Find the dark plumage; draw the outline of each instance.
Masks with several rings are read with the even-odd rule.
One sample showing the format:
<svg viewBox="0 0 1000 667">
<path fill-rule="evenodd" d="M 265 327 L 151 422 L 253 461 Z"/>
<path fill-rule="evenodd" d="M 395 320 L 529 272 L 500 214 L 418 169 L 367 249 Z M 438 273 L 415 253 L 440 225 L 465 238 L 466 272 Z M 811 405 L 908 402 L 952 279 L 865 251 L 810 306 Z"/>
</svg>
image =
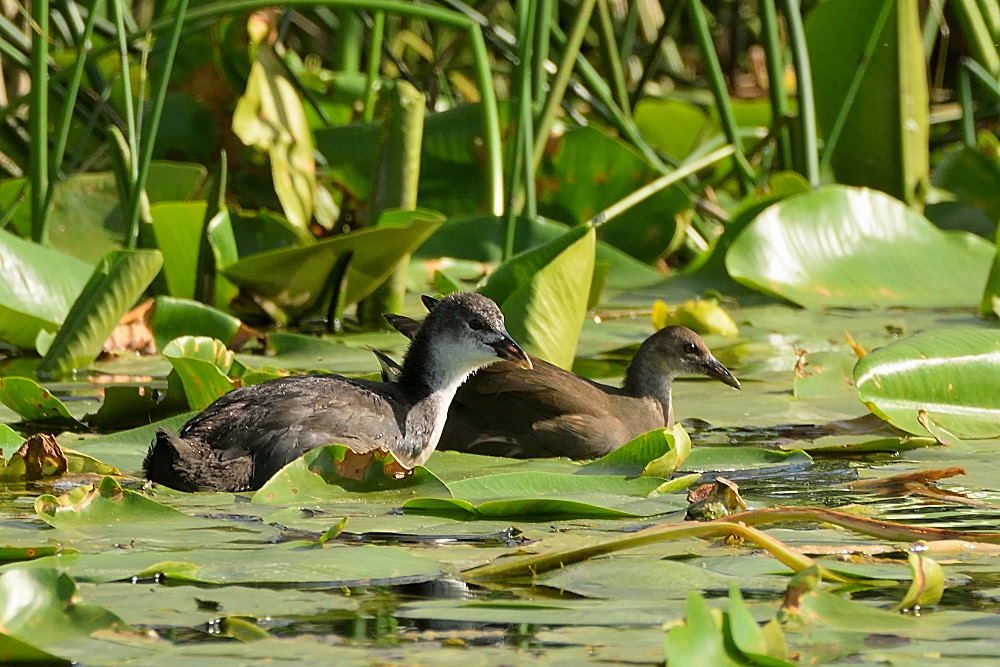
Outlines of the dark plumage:
<svg viewBox="0 0 1000 667">
<path fill-rule="evenodd" d="M 672 326 L 656 332 L 643 342 L 626 371 L 623 387 L 617 388 L 588 380 L 532 356 L 532 371 L 515 370 L 512 364 L 501 362 L 481 370 L 460 388 L 451 405 L 439 448 L 476 453 L 520 458 L 553 457 L 559 456 L 580 459 L 602 456 L 644 432 L 673 424 L 671 389 L 673 379 L 679 374 L 702 374 L 719 380 L 738 390 L 739 381 L 712 355 L 702 338 L 686 327 Z M 387 320 L 405 335 L 413 336 L 421 324 L 403 316 L 387 315 Z"/>
<path fill-rule="evenodd" d="M 443 299 L 410 345 L 397 383 L 382 383 L 329 375 L 287 377 L 237 389 L 225 395 L 187 422 L 177 436 L 160 428 L 143 464 L 148 479 L 181 490 L 214 490 L 233 491 L 259 488 L 274 472 L 312 448 L 328 444 L 344 444 L 360 454 L 380 448 L 390 451 L 399 463 L 409 468 L 422 464 L 434 450 L 443 427 L 447 408 L 457 388 L 473 370 L 502 358 L 530 368 L 528 358 L 506 332 L 502 314 L 493 302 L 477 294 L 457 293 Z"/>
</svg>

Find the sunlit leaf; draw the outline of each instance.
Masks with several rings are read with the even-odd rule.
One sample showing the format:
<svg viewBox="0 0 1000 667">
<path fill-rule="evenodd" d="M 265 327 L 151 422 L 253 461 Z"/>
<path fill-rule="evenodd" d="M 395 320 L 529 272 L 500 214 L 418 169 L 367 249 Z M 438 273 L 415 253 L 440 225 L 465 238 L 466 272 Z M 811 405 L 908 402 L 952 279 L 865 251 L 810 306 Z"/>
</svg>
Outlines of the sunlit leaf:
<svg viewBox="0 0 1000 667">
<path fill-rule="evenodd" d="M 808 194 L 793 196 L 769 207 L 749 225 L 732 244 L 726 257 L 726 266 L 734 279 L 774 295 L 810 308 L 893 306 L 932 307 L 978 306 L 994 251 L 983 239 L 962 232 L 943 232 L 903 204 L 875 190 L 828 186 Z"/>
<path fill-rule="evenodd" d="M 363 499 L 369 501 L 390 501 L 397 502 L 414 497 L 448 497 L 450 493 L 446 485 L 424 467 L 417 467 L 410 476 L 399 480 L 385 468 L 394 461 L 389 454 L 375 454 L 364 470 L 345 470 L 351 465 L 348 459 L 351 453 L 346 446 L 333 445 L 314 449 L 281 469 L 254 494 L 254 501 L 259 503 L 278 504 L 335 502 L 347 498 Z"/>
<path fill-rule="evenodd" d="M 222 342 L 211 338 L 195 336 L 186 336 L 170 342 L 162 351 L 163 356 L 171 363 L 181 380 L 190 408 L 199 410 L 203 409 L 234 387 L 227 375 L 233 363 L 234 355 Z"/>
<path fill-rule="evenodd" d="M 940 600 L 944 591 L 944 572 L 940 564 L 935 559 L 911 551 L 908 555 L 908 560 L 913 576 L 911 585 L 903 599 L 897 604 L 896 609 L 904 610 L 917 609 L 937 604 Z"/>
<path fill-rule="evenodd" d="M 311 220 L 315 187 L 315 163 L 313 153 L 313 138 L 299 93 L 289 79 L 279 57 L 269 44 L 257 44 L 256 58 L 251 68 L 245 92 L 239 100 L 233 113 L 233 130 L 245 144 L 268 151 L 275 191 L 289 220 L 298 227 L 305 229 Z"/>
<path fill-rule="evenodd" d="M 1000 372 L 1000 330 L 973 327 L 959 328 L 952 327 L 923 332 L 873 351 L 857 363 L 853 374 L 860 398 L 875 414 L 907 432 L 925 436 L 927 430 L 917 421 L 921 410 L 942 427 L 961 438 L 983 438 L 1000 436 L 1000 401 L 995 390 L 995 380 Z"/>
<path fill-rule="evenodd" d="M 0 378 L 0 402 L 21 416 L 23 420 L 31 422 L 61 421 L 71 423 L 75 421 L 65 404 L 32 378 L 16 377 Z"/>
<path fill-rule="evenodd" d="M 72 306 L 55 338 L 51 343 L 39 368 L 39 373 L 60 376 L 88 365 L 101 353 L 105 341 L 123 316 L 135 303 L 162 267 L 162 255 L 157 250 L 116 250 L 109 253 L 99 262 L 88 282 Z"/>
<path fill-rule="evenodd" d="M 278 309 L 295 315 L 314 305 L 323 293 L 338 258 L 347 252 L 353 252 L 346 274 L 347 285 L 344 300 L 346 304 L 355 303 L 369 294 L 390 274 L 395 264 L 421 244 L 440 225 L 440 215 L 425 211 L 414 211 L 411 225 L 407 227 L 372 228 L 334 236 L 304 247 L 274 250 L 248 256 L 224 268 L 225 275 L 237 285 L 272 302 Z"/>
<path fill-rule="evenodd" d="M 91 274 L 91 267 L 82 261 L 59 252 L 21 239 L 0 229 L 0 266 L 3 266 L 4 276 L 0 283 L 0 339 L 17 347 L 32 349 L 39 330 L 55 331 L 63 321 Z"/>
<path fill-rule="evenodd" d="M 495 300 L 506 315 L 508 332 L 528 351 L 563 368 L 571 368 L 590 289 L 590 280 L 594 270 L 594 232 L 592 228 L 577 227 L 569 230 L 561 237 L 536 249 L 517 255 L 494 271 L 479 292 Z"/>
</svg>

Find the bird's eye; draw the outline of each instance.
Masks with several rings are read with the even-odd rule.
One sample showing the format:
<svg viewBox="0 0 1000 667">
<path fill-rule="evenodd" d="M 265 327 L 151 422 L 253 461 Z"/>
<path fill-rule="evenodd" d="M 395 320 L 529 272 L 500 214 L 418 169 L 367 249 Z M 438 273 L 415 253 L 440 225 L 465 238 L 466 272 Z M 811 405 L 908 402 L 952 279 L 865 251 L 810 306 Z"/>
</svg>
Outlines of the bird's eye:
<svg viewBox="0 0 1000 667">
<path fill-rule="evenodd" d="M 482 330 L 485 326 L 483 322 L 478 319 L 473 319 L 468 322 L 469 328 L 473 330 Z"/>
<path fill-rule="evenodd" d="M 683 351 L 687 354 L 695 354 L 697 351 L 697 346 L 693 343 L 688 342 L 683 345 Z"/>
</svg>

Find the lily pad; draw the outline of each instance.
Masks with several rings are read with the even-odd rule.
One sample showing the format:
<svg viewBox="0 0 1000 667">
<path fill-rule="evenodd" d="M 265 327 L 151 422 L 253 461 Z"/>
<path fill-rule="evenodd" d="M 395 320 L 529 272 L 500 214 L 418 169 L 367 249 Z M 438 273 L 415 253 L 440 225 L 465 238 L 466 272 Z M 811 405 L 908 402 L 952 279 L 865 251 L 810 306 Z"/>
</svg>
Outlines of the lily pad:
<svg viewBox="0 0 1000 667">
<path fill-rule="evenodd" d="M 926 435 L 928 430 L 917 421 L 921 411 L 943 428 L 961 438 L 988 438 L 1000 435 L 1000 399 L 996 391 L 996 380 L 1000 375 L 1000 330 L 969 327 L 951 327 L 924 332 L 875 350 L 859 361 L 853 371 L 859 399 L 881 418 L 910 433 Z"/>
<path fill-rule="evenodd" d="M 647 499 L 663 482 L 661 478 L 643 477 L 628 479 L 617 476 L 587 475 L 565 475 L 537 472 L 511 472 L 459 480 L 447 484 L 454 498 L 417 498 L 404 503 L 403 508 L 408 511 L 438 513 L 463 513 L 481 517 L 518 516 L 577 517 L 622 517 L 651 516 L 681 509 L 687 504 L 681 496 L 669 496 Z"/>
<path fill-rule="evenodd" d="M 114 614 L 101 607 L 81 603 L 78 599 L 76 585 L 68 575 L 50 567 L 12 568 L 0 575 L 0 625 L 6 634 L 38 646 L 45 646 L 72 636 L 88 636 L 100 630 L 115 629 L 125 626 L 124 622 Z"/>
<path fill-rule="evenodd" d="M 726 265 L 731 277 L 754 288 L 810 308 L 911 306 L 927 308 L 940 307 L 978 306 L 994 254 L 994 247 L 979 237 L 963 232 L 944 232 L 897 200 L 874 190 L 829 185 L 807 194 L 790 197 L 766 209 L 734 240 L 726 256 Z"/>
<path fill-rule="evenodd" d="M 0 402 L 18 414 L 26 422 L 49 422 L 76 423 L 65 404 L 32 378 L 18 377 L 0 378 Z"/>
<path fill-rule="evenodd" d="M 440 575 L 441 565 L 438 561 L 418 556 L 403 548 L 385 546 L 336 544 L 320 548 L 313 542 L 298 541 L 258 547 L 252 550 L 235 548 L 225 549 L 200 548 L 189 551 L 111 552 L 106 553 L 52 556 L 0 568 L 1 573 L 13 568 L 62 568 L 80 581 L 98 582 L 127 581 L 134 577 L 149 578 L 159 575 L 170 581 L 209 584 L 323 584 L 329 586 L 345 586 L 413 583 L 433 579 Z"/>
<path fill-rule="evenodd" d="M 232 389 L 233 385 L 227 375 L 233 365 L 234 355 L 221 341 L 201 336 L 186 336 L 172 341 L 163 349 L 162 354 L 171 364 L 181 380 L 190 408 L 198 410 L 203 409 Z"/>
<path fill-rule="evenodd" d="M 448 487 L 426 468 L 417 467 L 409 477 L 398 479 L 385 469 L 387 465 L 395 463 L 390 454 L 375 454 L 363 471 L 348 470 L 351 451 L 343 445 L 331 445 L 314 449 L 281 469 L 254 494 L 254 501 L 260 503 L 294 505 L 329 502 L 346 499 L 374 502 L 398 501 L 416 496 L 446 497 L 450 495 Z"/>
</svg>

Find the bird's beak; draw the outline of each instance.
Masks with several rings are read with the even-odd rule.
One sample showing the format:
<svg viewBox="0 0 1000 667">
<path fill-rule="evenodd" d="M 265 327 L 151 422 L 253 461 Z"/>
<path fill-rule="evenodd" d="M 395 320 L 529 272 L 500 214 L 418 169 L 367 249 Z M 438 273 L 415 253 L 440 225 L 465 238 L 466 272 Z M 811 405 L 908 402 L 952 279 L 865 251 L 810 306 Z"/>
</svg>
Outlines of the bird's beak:
<svg viewBox="0 0 1000 667">
<path fill-rule="evenodd" d="M 529 370 L 533 368 L 533 364 L 528 356 L 523 350 L 510 336 L 505 334 L 503 338 L 492 345 L 495 350 L 498 357 L 515 363 L 520 367 L 524 369 Z"/>
<path fill-rule="evenodd" d="M 712 378 L 716 379 L 737 390 L 741 389 L 740 383 L 730 370 L 713 357 L 706 364 L 704 370 L 704 374 Z"/>
</svg>

